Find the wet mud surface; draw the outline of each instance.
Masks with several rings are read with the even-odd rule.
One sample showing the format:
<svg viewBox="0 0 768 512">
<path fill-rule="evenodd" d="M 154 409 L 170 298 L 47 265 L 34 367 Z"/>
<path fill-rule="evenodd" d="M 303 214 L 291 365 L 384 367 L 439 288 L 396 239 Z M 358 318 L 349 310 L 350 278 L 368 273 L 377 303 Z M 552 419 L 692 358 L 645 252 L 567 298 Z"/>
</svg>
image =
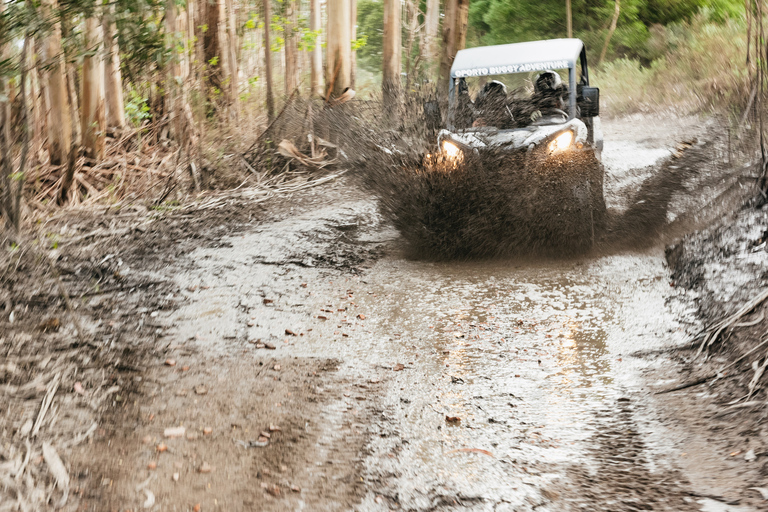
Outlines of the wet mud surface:
<svg viewBox="0 0 768 512">
<path fill-rule="evenodd" d="M 79 479 L 71 510 L 142 510 L 152 494 L 152 510 L 248 510 L 579 510 L 760 511 L 760 495 L 747 489 L 763 479 L 762 434 L 748 434 L 712 420 L 722 397 L 697 387 L 678 393 L 655 394 L 696 376 L 685 351 L 704 323 L 688 291 L 674 282 L 665 263 L 664 242 L 699 220 L 687 204 L 719 196 L 724 208 L 742 196 L 736 179 L 717 165 L 716 145 L 691 143 L 679 151 L 680 133 L 706 141 L 707 129 L 698 119 L 671 120 L 651 138 L 631 118 L 606 127 L 606 195 L 614 236 L 596 252 L 571 259 L 522 258 L 487 261 L 433 261 L 408 258 L 398 233 L 380 213 L 373 197 L 344 180 L 260 207 L 234 203 L 200 217 L 174 213 L 125 234 L 87 260 L 92 267 L 110 254 L 101 284 L 115 289 L 86 310 L 96 336 L 114 331 L 131 350 L 112 371 L 126 393 L 102 413 L 102 424 L 91 440 L 73 449 L 66 462 Z M 642 244 L 626 230 L 644 218 Z M 185 427 L 181 437 L 166 437 L 166 428 Z M 116 272 L 135 281 L 114 283 Z M 745 461 L 749 448 L 762 455 Z M 657 195 L 637 195 L 645 187 Z"/>
</svg>

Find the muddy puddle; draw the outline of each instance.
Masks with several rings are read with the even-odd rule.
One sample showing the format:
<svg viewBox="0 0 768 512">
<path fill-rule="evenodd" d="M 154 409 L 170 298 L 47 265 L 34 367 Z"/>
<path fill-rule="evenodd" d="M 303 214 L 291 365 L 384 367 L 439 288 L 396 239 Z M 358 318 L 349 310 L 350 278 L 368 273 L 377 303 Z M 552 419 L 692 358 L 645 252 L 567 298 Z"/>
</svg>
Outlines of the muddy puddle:
<svg viewBox="0 0 768 512">
<path fill-rule="evenodd" d="M 685 454 L 680 435 L 663 422 L 651 392 L 669 382 L 658 380 L 665 359 L 639 356 L 687 343 L 694 315 L 675 307 L 662 247 L 568 261 L 555 260 L 434 263 L 404 259 L 397 250 L 397 233 L 382 222 L 370 197 L 341 198 L 326 207 L 300 212 L 282 221 L 260 225 L 242 236 L 225 239 L 227 248 L 201 249 L 190 255 L 198 269 L 177 278 L 188 301 L 169 321 L 174 335 L 205 354 L 235 355 L 247 350 L 280 358 L 335 358 L 346 385 L 330 391 L 327 416 L 354 415 L 363 405 L 373 412 L 372 421 L 354 427 L 366 431 L 370 442 L 359 456 L 359 472 L 366 489 L 360 510 L 638 510 L 744 510 L 707 497 L 705 490 L 693 488 L 677 461 Z M 615 140 L 605 147 L 608 189 L 633 188 L 671 148 L 657 140 Z M 320 437 L 327 446 L 343 442 L 343 435 L 328 429 Z M 620 210 L 622 202 L 609 192 L 609 206 Z"/>
</svg>

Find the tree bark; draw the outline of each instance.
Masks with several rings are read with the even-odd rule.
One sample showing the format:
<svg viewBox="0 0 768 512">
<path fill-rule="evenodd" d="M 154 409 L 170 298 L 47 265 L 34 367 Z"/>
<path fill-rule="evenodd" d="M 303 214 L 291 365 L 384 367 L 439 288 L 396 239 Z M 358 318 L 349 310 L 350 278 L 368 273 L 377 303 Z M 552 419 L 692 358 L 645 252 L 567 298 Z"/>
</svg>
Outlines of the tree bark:
<svg viewBox="0 0 768 512">
<path fill-rule="evenodd" d="M 443 49 L 440 64 L 440 73 L 439 73 L 442 91 L 447 95 L 448 90 L 447 86 L 450 75 L 450 70 L 457 52 L 464 48 L 466 39 L 469 4 L 469 0 L 446 0 L 445 9 L 445 16 L 443 22 Z"/>
<path fill-rule="evenodd" d="M 618 20 L 620 13 L 620 0 L 615 0 L 615 6 L 614 15 L 611 22 L 608 33 L 605 40 L 599 59 L 597 64 L 599 65 L 603 62 L 607 52 L 609 45 L 611 39 L 616 29 Z"/>
<path fill-rule="evenodd" d="M 266 102 L 268 121 L 270 124 L 274 118 L 274 100 L 272 82 L 271 46 L 270 39 L 271 7 L 271 0 L 263 0 L 264 4 L 264 41 L 265 63 L 266 95 Z"/>
<path fill-rule="evenodd" d="M 438 59 L 438 43 L 437 39 L 439 26 L 440 8 L 440 0 L 427 0 L 425 22 L 425 58 L 430 70 L 430 75 L 434 75 L 434 66 Z"/>
<path fill-rule="evenodd" d="M 327 33 L 326 98 L 340 96 L 351 84 L 351 44 L 350 29 L 351 25 L 350 14 L 350 0 L 328 0 Z"/>
<path fill-rule="evenodd" d="M 285 92 L 286 96 L 290 95 L 298 86 L 299 81 L 298 66 L 298 41 L 297 37 L 298 21 L 296 0 L 288 0 L 286 4 L 285 31 Z"/>
<path fill-rule="evenodd" d="M 125 125 L 125 112 L 119 50 L 117 42 L 117 31 L 115 21 L 115 8 L 114 3 L 105 5 L 103 19 L 105 74 L 105 90 L 107 127 L 122 129 Z"/>
<path fill-rule="evenodd" d="M 310 29 L 313 33 L 317 33 L 313 48 L 311 52 L 311 88 L 312 94 L 323 95 L 322 78 L 323 73 L 322 44 L 320 33 L 321 27 L 321 7 L 320 0 L 310 0 Z"/>
<path fill-rule="evenodd" d="M 383 62 L 382 89 L 385 109 L 391 109 L 397 106 L 400 89 L 401 57 L 401 15 L 400 0 L 384 0 L 383 41 L 382 58 Z"/>
<path fill-rule="evenodd" d="M 181 88 L 179 82 L 181 80 L 180 71 L 179 57 L 176 45 L 177 45 L 177 9 L 175 0 L 167 0 L 165 12 L 165 27 L 166 49 L 169 53 L 170 59 L 167 65 L 166 73 L 166 81 L 164 90 L 165 96 L 165 104 L 167 111 L 169 121 L 168 125 L 170 129 L 170 137 L 179 142 L 181 133 L 179 110 L 180 110 L 179 94 Z"/>
<path fill-rule="evenodd" d="M 81 121 L 82 142 L 86 153 L 90 158 L 99 159 L 103 157 L 106 131 L 106 120 L 104 86 L 104 70 L 102 26 L 95 14 L 85 20 L 85 47 L 90 53 L 83 58 Z"/>
<path fill-rule="evenodd" d="M 566 10 L 567 38 L 573 38 L 572 17 L 572 7 L 571 0 L 566 0 Z"/>
<path fill-rule="evenodd" d="M 36 40 L 30 37 L 27 59 L 30 89 L 29 94 L 30 99 L 29 104 L 31 123 L 31 133 L 30 148 L 32 155 L 33 163 L 39 163 L 41 148 L 42 150 L 42 134 L 45 124 L 41 89 L 37 64 Z"/>
<path fill-rule="evenodd" d="M 226 57 L 222 51 L 220 23 L 221 9 L 220 4 L 222 0 L 215 0 L 211 2 L 204 0 L 200 3 L 205 12 L 205 23 L 207 27 L 204 33 L 204 52 L 206 71 L 206 83 L 208 91 L 208 96 L 210 100 L 217 101 L 217 96 L 227 93 L 223 90 L 224 72 L 223 68 Z"/>
<path fill-rule="evenodd" d="M 350 0 L 350 41 L 352 42 L 356 41 L 357 15 L 357 0 Z M 355 88 L 357 67 L 356 62 L 356 50 L 351 50 L 351 65 L 350 87 Z"/>
<path fill-rule="evenodd" d="M 227 36 L 228 70 L 228 90 L 230 104 L 231 108 L 230 112 L 234 119 L 238 117 L 239 90 L 238 83 L 238 71 L 239 67 L 238 62 L 238 36 L 236 30 L 237 23 L 235 6 L 233 0 L 225 0 L 227 18 L 226 28 Z"/>
<path fill-rule="evenodd" d="M 56 21 L 42 45 L 43 54 L 42 58 L 43 80 L 45 84 L 46 96 L 45 100 L 49 158 L 52 164 L 59 165 L 66 162 L 72 141 L 72 130 L 73 122 L 67 88 L 67 72 L 61 42 L 62 33 L 60 23 Z M 55 0 L 44 0 L 42 10 L 45 17 L 50 18 L 57 7 Z"/>
</svg>

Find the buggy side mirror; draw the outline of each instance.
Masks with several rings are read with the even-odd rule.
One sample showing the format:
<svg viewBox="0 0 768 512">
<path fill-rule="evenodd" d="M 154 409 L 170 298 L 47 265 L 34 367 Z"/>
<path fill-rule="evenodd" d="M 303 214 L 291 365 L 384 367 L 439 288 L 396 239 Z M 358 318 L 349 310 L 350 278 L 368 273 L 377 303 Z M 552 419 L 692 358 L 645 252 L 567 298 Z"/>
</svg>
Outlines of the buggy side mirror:
<svg viewBox="0 0 768 512">
<path fill-rule="evenodd" d="M 599 88 L 593 87 L 585 86 L 580 88 L 581 92 L 577 100 L 580 111 L 581 118 L 592 117 L 596 117 L 600 115 L 599 100 Z"/>
</svg>

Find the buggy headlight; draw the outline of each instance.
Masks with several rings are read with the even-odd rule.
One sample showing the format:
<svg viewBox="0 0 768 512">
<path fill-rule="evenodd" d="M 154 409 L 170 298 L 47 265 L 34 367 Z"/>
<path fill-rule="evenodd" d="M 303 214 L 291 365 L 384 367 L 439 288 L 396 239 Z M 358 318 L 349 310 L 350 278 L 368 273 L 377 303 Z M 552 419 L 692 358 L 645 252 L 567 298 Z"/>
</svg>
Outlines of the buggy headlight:
<svg viewBox="0 0 768 512">
<path fill-rule="evenodd" d="M 563 132 L 556 137 L 549 143 L 548 148 L 551 153 L 563 151 L 569 148 L 573 142 L 574 136 L 573 132 L 569 130 Z"/>
<path fill-rule="evenodd" d="M 442 141 L 442 150 L 448 158 L 452 159 L 456 159 L 462 156 L 462 152 L 458 145 L 450 141 Z"/>
</svg>

